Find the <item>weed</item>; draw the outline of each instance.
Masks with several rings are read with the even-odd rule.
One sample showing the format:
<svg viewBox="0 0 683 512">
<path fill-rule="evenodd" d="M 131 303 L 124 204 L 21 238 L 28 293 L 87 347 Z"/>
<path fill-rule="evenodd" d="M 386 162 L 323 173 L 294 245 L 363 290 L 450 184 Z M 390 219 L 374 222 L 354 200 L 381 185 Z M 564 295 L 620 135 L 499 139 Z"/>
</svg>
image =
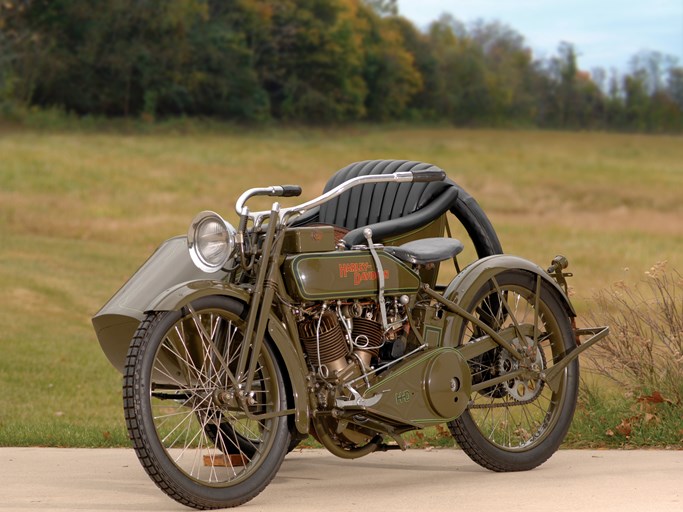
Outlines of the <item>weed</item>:
<svg viewBox="0 0 683 512">
<path fill-rule="evenodd" d="M 595 324 L 610 325 L 611 335 L 588 353 L 591 369 L 613 381 L 629 392 L 640 395 L 660 394 L 680 407 L 683 405 L 683 278 L 677 270 L 667 271 L 665 261 L 653 266 L 634 287 L 622 281 L 596 295 L 594 301 L 594 307 L 588 315 Z"/>
</svg>

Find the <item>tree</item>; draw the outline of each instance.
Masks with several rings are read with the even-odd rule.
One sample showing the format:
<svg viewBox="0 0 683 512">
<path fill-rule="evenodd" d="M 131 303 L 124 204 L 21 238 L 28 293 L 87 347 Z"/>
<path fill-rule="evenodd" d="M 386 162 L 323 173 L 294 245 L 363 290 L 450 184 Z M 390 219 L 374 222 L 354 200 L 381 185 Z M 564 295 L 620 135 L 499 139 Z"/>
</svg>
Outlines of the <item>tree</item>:
<svg viewBox="0 0 683 512">
<path fill-rule="evenodd" d="M 176 33 L 186 31 L 186 24 L 202 14 L 201 5 L 191 0 L 163 5 L 140 3 L 131 0 L 102 4 L 93 0 L 35 0 L 22 3 L 23 9 L 14 21 L 14 29 L 30 32 L 33 44 L 25 46 L 25 63 L 32 63 L 33 71 L 39 75 L 34 78 L 24 77 L 25 81 L 34 83 L 29 92 L 29 101 L 42 105 L 61 105 L 78 113 L 127 114 L 141 111 L 144 103 L 144 95 L 152 91 L 160 95 L 181 60 L 186 57 L 186 47 L 167 44 Z"/>
<path fill-rule="evenodd" d="M 679 101 L 681 91 L 676 91 L 676 71 L 678 62 L 676 58 L 654 51 L 643 51 L 633 56 L 630 62 L 631 73 L 624 78 L 625 103 L 627 122 L 631 128 L 639 130 L 660 131 L 681 130 L 682 114 Z"/>
<path fill-rule="evenodd" d="M 666 55 L 656 51 L 641 51 L 633 56 L 630 60 L 630 66 L 632 74 L 640 74 L 645 82 L 645 86 L 649 95 L 665 89 L 666 77 L 670 69 L 676 66 L 677 60 L 675 57 Z"/>
<path fill-rule="evenodd" d="M 577 61 L 577 57 L 574 46 L 571 43 L 561 42 L 558 48 L 559 55 L 553 62 L 558 82 L 557 93 L 557 97 L 558 119 L 561 126 L 575 127 L 578 125 L 577 112 L 578 103 L 577 84 L 577 74 L 578 70 Z"/>
<path fill-rule="evenodd" d="M 458 123 L 468 122 L 472 120 L 471 111 L 475 109 L 477 92 L 482 89 L 482 69 L 481 56 L 473 52 L 464 26 L 461 22 L 450 15 L 445 14 L 428 26 L 428 33 L 436 63 L 435 69 L 436 77 L 432 79 L 438 86 L 438 92 L 435 103 L 435 110 L 448 120 Z"/>
<path fill-rule="evenodd" d="M 425 119 L 441 119 L 444 113 L 439 110 L 440 98 L 444 91 L 443 78 L 439 73 L 439 63 L 431 40 L 428 34 L 420 32 L 411 21 L 399 16 L 394 16 L 389 22 L 395 30 L 399 32 L 405 49 L 413 57 L 413 67 L 420 76 L 422 87 L 414 93 L 406 106 L 409 116 Z"/>
<path fill-rule="evenodd" d="M 667 79 L 667 91 L 672 100 L 676 103 L 681 111 L 683 111 L 683 67 L 670 67 Z"/>
<path fill-rule="evenodd" d="M 3 0 L 0 4 L 0 102 L 16 101 L 41 107 L 53 106 L 84 115 L 163 117 L 176 115 L 213 116 L 224 119 L 261 121 L 269 118 L 320 123 L 342 122 L 363 119 L 378 121 L 409 119 L 447 120 L 459 124 L 498 125 L 512 123 L 564 128 L 625 128 L 641 130 L 683 130 L 683 70 L 675 59 L 657 52 L 642 52 L 632 57 L 630 73 L 624 77 L 599 71 L 591 76 L 578 68 L 577 51 L 571 43 L 560 43 L 556 56 L 544 61 L 534 60 L 521 35 L 503 23 L 478 20 L 466 26 L 451 15 L 443 15 L 423 32 L 398 14 L 398 0 L 178 0 L 154 3 L 148 0 Z"/>
<path fill-rule="evenodd" d="M 381 18 L 374 12 L 366 8 L 358 11 L 362 19 L 361 26 L 366 27 L 363 32 L 363 46 L 365 50 L 365 61 L 363 76 L 368 89 L 368 94 L 365 102 L 368 118 L 378 121 L 401 118 L 413 96 L 422 89 L 422 77 L 416 68 L 413 55 L 405 49 L 402 33 L 398 26 L 389 19 Z"/>
<path fill-rule="evenodd" d="M 228 2 L 220 0 L 209 0 L 206 4 L 206 16 L 194 24 L 187 36 L 190 48 L 190 57 L 184 64 L 179 80 L 187 101 L 181 105 L 164 102 L 159 102 L 159 109 L 165 113 L 178 113 L 178 107 L 182 107 L 181 113 L 232 119 L 261 121 L 270 117 L 269 97 L 263 89 L 253 65 L 255 59 L 249 35 L 259 24 L 259 13 L 255 12 L 252 3 L 246 0 L 235 0 Z"/>
<path fill-rule="evenodd" d="M 363 116 L 366 88 L 362 79 L 363 59 L 362 41 L 355 28 L 358 12 L 356 2 L 340 0 L 286 0 L 275 2 L 263 0 L 257 3 L 267 14 L 261 27 L 262 35 L 251 40 L 256 58 L 254 64 L 258 76 L 269 96 L 273 115 L 278 118 L 324 122 L 356 119 Z"/>
<path fill-rule="evenodd" d="M 649 101 L 647 77 L 645 72 L 640 71 L 624 77 L 623 85 L 625 97 L 625 118 L 627 127 L 638 130 L 644 130 L 648 127 L 647 114 L 649 106 Z"/>
<path fill-rule="evenodd" d="M 470 28 L 469 33 L 475 45 L 479 48 L 485 64 L 485 80 L 487 101 L 482 116 L 491 123 L 499 123 L 516 119 L 528 119 L 533 109 L 533 99 L 530 93 L 531 77 L 534 71 L 531 65 L 531 50 L 525 46 L 523 37 L 508 26 L 497 22 L 486 22 L 477 19 Z"/>
</svg>

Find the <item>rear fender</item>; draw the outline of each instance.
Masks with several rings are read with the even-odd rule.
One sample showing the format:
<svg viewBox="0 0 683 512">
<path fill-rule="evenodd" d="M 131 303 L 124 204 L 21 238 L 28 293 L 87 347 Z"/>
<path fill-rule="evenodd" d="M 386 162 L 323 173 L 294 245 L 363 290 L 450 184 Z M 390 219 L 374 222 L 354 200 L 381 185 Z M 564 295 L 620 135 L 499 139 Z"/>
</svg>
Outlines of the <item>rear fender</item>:
<svg viewBox="0 0 683 512">
<path fill-rule="evenodd" d="M 470 304 L 478 290 L 489 280 L 505 271 L 512 270 L 522 270 L 538 276 L 556 290 L 557 294 L 569 317 L 575 317 L 576 313 L 571 303 L 561 287 L 544 269 L 529 261 L 516 256 L 504 254 L 486 257 L 476 261 L 467 267 L 453 279 L 444 292 L 444 297 L 462 306 Z M 448 323 L 447 331 L 444 336 L 444 345 L 456 346 L 459 342 L 458 337 L 465 319 L 453 314 L 454 319 Z"/>
</svg>

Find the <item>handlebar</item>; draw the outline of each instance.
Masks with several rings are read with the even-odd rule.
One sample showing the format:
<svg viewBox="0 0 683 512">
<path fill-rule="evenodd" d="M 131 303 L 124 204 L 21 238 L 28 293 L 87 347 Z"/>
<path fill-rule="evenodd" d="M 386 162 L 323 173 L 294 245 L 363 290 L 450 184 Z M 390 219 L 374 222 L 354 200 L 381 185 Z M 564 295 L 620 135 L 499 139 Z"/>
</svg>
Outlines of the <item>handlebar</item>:
<svg viewBox="0 0 683 512">
<path fill-rule="evenodd" d="M 301 214 L 338 196 L 356 186 L 364 184 L 392 182 L 396 183 L 415 182 L 428 182 L 443 181 L 446 177 L 445 171 L 437 168 L 431 168 L 423 170 L 398 172 L 392 174 L 359 176 L 348 180 L 314 199 L 293 207 L 280 209 L 280 218 L 284 219 L 289 215 Z M 237 213 L 241 215 L 248 215 L 255 219 L 269 215 L 267 211 L 250 213 L 245 206 L 246 201 L 251 197 L 259 195 L 290 197 L 300 196 L 301 192 L 301 187 L 293 185 L 249 189 L 241 195 L 237 201 L 236 206 Z"/>
</svg>

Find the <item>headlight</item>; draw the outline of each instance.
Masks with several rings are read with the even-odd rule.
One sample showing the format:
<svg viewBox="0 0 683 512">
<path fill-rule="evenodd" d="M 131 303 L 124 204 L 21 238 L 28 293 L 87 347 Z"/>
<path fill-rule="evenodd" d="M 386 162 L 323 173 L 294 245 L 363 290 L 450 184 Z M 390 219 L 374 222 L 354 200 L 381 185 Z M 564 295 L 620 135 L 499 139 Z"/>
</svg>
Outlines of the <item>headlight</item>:
<svg viewBox="0 0 683 512">
<path fill-rule="evenodd" d="M 213 273 L 224 267 L 232 253 L 235 245 L 235 229 L 219 215 L 211 211 L 203 211 L 194 218 L 188 230 L 188 248 L 193 263 L 201 270 L 208 273 Z"/>
</svg>

